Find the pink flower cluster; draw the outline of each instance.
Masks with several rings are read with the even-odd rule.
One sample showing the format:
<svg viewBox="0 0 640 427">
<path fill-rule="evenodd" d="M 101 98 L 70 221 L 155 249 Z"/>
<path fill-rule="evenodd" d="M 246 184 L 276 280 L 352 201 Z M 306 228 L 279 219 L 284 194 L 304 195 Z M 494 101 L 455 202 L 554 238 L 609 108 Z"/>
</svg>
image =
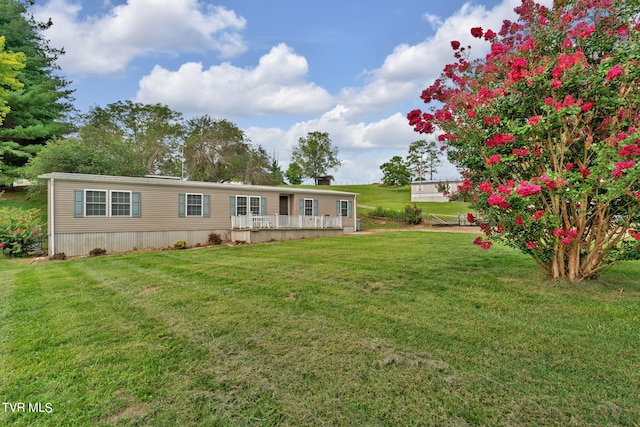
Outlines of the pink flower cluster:
<svg viewBox="0 0 640 427">
<path fill-rule="evenodd" d="M 618 178 L 622 176 L 624 170 L 633 168 L 635 166 L 635 162 L 632 160 L 629 161 L 619 162 L 614 165 L 615 166 L 615 170 L 611 173 L 611 177 L 613 177 Z"/>
<path fill-rule="evenodd" d="M 561 54 L 558 58 L 557 64 L 552 70 L 552 77 L 556 80 L 561 80 L 565 72 L 576 65 L 583 64 L 586 69 L 586 59 L 584 55 L 580 50 L 576 52 L 571 54 Z"/>
<path fill-rule="evenodd" d="M 555 237 L 557 237 L 561 238 L 561 243 L 564 245 L 569 245 L 578 235 L 578 230 L 574 228 L 570 230 L 558 229 L 557 229 L 552 232 Z"/>
<path fill-rule="evenodd" d="M 491 117 L 489 116 L 485 116 L 483 119 L 483 120 L 487 125 L 498 124 L 500 123 L 500 118 L 497 116 L 495 115 Z"/>
<path fill-rule="evenodd" d="M 586 22 L 579 22 L 573 29 L 569 30 L 568 35 L 573 38 L 584 39 L 588 39 L 595 30 L 595 25 L 590 25 Z"/>
<path fill-rule="evenodd" d="M 463 184 L 458 186 L 458 191 L 469 191 L 471 188 L 471 183 L 469 179 L 465 178 L 463 181 Z"/>
<path fill-rule="evenodd" d="M 521 148 L 523 149 L 515 148 L 512 151 L 512 153 L 516 155 L 520 158 L 522 158 L 529 154 L 531 152 L 526 148 Z"/>
<path fill-rule="evenodd" d="M 554 190 L 557 188 L 567 184 L 567 183 L 564 179 L 560 178 L 553 180 L 546 174 L 544 174 L 539 177 L 533 177 L 532 181 L 537 183 L 539 182 L 544 184 L 546 188 L 550 190 Z"/>
<path fill-rule="evenodd" d="M 635 191 L 627 190 L 625 194 L 635 196 L 639 201 L 640 199 L 640 191 Z"/>
<path fill-rule="evenodd" d="M 630 145 L 623 146 L 618 152 L 620 156 L 629 158 L 631 157 L 640 156 L 640 143 L 639 141 L 637 145 L 630 144 Z"/>
<path fill-rule="evenodd" d="M 487 165 L 491 165 L 495 164 L 500 163 L 501 159 L 501 156 L 498 154 L 494 154 L 487 159 L 486 162 Z"/>
<path fill-rule="evenodd" d="M 592 102 L 585 104 L 583 100 L 581 99 L 576 100 L 572 95 L 566 95 L 562 102 L 558 101 L 551 97 L 545 98 L 545 105 L 549 106 L 553 106 L 555 111 L 559 111 L 566 108 L 577 106 L 581 106 L 581 111 L 586 112 L 592 108 L 593 104 Z"/>
<path fill-rule="evenodd" d="M 492 246 L 492 242 L 490 241 L 484 241 L 483 242 L 482 237 L 478 236 L 475 240 L 474 238 L 473 244 L 476 245 L 480 246 L 483 249 L 488 249 Z"/>
<path fill-rule="evenodd" d="M 532 184 L 528 182 L 524 181 L 522 181 L 519 188 L 517 190 L 516 188 L 516 193 L 521 197 L 527 197 L 532 195 L 536 195 L 541 193 L 541 187 L 538 185 Z"/>
<path fill-rule="evenodd" d="M 624 72 L 622 69 L 620 64 L 616 64 L 615 66 L 608 71 L 606 75 L 606 79 L 610 81 L 624 74 Z"/>
<path fill-rule="evenodd" d="M 490 206 L 497 206 L 501 209 L 503 210 L 508 208 L 511 206 L 506 200 L 506 196 L 495 193 L 490 195 L 487 201 Z"/>
<path fill-rule="evenodd" d="M 492 137 L 487 140 L 486 145 L 489 147 L 493 147 L 507 144 L 511 143 L 515 141 L 515 137 L 513 135 L 509 134 L 501 133 L 499 133 L 492 136 Z"/>
</svg>

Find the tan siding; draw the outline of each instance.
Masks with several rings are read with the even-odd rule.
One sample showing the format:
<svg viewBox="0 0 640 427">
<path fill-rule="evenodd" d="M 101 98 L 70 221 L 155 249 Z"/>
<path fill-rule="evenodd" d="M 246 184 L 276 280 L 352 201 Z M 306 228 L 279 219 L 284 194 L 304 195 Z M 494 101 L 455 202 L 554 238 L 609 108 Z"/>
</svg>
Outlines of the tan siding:
<svg viewBox="0 0 640 427">
<path fill-rule="evenodd" d="M 228 193 L 218 190 L 196 189 L 139 185 L 121 184 L 97 185 L 93 183 L 67 182 L 57 180 L 55 184 L 56 192 L 56 201 L 55 205 L 57 222 L 55 226 L 56 233 L 63 233 L 133 231 L 186 230 L 218 229 L 226 229 L 230 227 Z M 73 213 L 74 189 L 114 190 L 141 192 L 141 218 L 117 217 L 96 217 L 74 218 Z M 178 194 L 187 192 L 202 194 L 207 194 L 211 196 L 211 218 L 197 217 L 178 218 Z"/>
<path fill-rule="evenodd" d="M 356 208 L 353 195 L 339 194 L 299 193 L 297 189 L 273 188 L 262 190 L 258 187 L 230 186 L 226 189 L 218 186 L 208 188 L 201 183 L 191 185 L 184 183 L 178 184 L 117 182 L 112 179 L 102 182 L 65 180 L 60 178 L 54 180 L 53 186 L 55 194 L 53 206 L 49 205 L 49 230 L 56 232 L 53 241 L 56 252 L 64 252 L 69 255 L 85 254 L 95 247 L 105 248 L 110 252 L 119 252 L 139 248 L 159 248 L 170 245 L 177 240 L 187 240 L 189 245 L 205 242 L 209 233 L 216 232 L 226 239 L 230 239 L 230 212 L 229 197 L 238 195 L 263 197 L 267 198 L 267 215 L 279 213 L 279 194 L 289 195 L 290 200 L 290 215 L 299 215 L 299 200 L 303 198 L 318 199 L 318 215 L 336 216 L 336 200 L 353 200 L 353 218 L 343 217 L 343 228 L 348 231 L 354 229 Z M 141 193 L 141 217 L 96 217 L 74 218 L 74 190 L 85 190 L 128 191 Z M 211 218 L 178 217 L 178 197 L 179 193 L 193 193 L 210 195 L 211 201 Z M 52 214 L 52 207 L 55 211 L 55 221 Z"/>
<path fill-rule="evenodd" d="M 103 185 L 95 183 L 87 183 L 56 180 L 55 187 L 56 233 L 109 232 L 116 232 L 177 230 L 230 229 L 230 215 L 229 196 L 241 195 L 263 197 L 267 197 L 267 213 L 273 214 L 278 212 L 279 202 L 279 193 L 271 192 L 260 193 L 256 191 L 246 192 L 242 187 L 226 189 L 181 188 L 166 186 L 138 185 L 110 183 Z M 141 192 L 141 218 L 105 217 L 95 217 L 75 218 L 73 214 L 74 198 L 74 190 L 113 190 Z M 189 217 L 182 218 L 178 217 L 178 193 L 187 193 L 208 194 L 211 198 L 211 218 Z"/>
</svg>

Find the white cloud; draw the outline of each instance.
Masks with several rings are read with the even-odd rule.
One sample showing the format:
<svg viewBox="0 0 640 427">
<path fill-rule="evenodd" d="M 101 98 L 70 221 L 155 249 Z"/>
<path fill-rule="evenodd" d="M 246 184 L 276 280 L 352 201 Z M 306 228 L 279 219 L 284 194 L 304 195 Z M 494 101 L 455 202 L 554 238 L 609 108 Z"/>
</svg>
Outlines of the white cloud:
<svg viewBox="0 0 640 427">
<path fill-rule="evenodd" d="M 284 43 L 275 46 L 252 67 L 239 67 L 230 62 L 206 64 L 190 61 L 171 69 L 166 65 L 157 65 L 140 80 L 135 100 L 139 102 L 163 103 L 187 115 L 209 115 L 234 120 L 252 117 L 317 116 L 286 127 L 251 127 L 244 129 L 253 143 L 262 145 L 269 152 L 277 152 L 286 170 L 293 145 L 310 131 L 326 131 L 339 149 L 344 165 L 334 174 L 338 182 L 377 182 L 382 177 L 378 166 L 395 155 L 404 156 L 411 141 L 430 138 L 413 132 L 406 120 L 407 105 L 420 106 L 419 93 L 439 75 L 444 65 L 454 60 L 450 40 L 459 40 L 464 46 L 471 45 L 474 56 L 482 56 L 487 52 L 489 44 L 471 37 L 469 29 L 477 25 L 499 31 L 503 19 L 515 18 L 513 10 L 522 0 L 505 0 L 491 9 L 473 2 L 465 3 L 454 15 L 444 18 L 429 14 L 422 15 L 425 22 L 437 31 L 419 44 L 399 44 L 375 69 L 365 71 L 366 80 L 362 86 L 346 87 L 333 94 L 309 80 L 309 65 L 306 58 Z M 173 55 L 189 50 L 216 52 L 225 59 L 247 50 L 241 34 L 247 23 L 233 11 L 219 6 L 207 6 L 208 0 L 129 0 L 124 4 L 112 7 L 107 15 L 82 17 L 82 8 L 72 0 L 49 0 L 45 5 L 32 8 L 36 18 L 45 21 L 51 16 L 55 24 L 44 34 L 54 46 L 64 46 L 67 53 L 57 61 L 67 75 L 120 73 L 137 57 L 162 53 Z M 439 177 L 451 178 L 456 176 L 455 168 L 446 162 L 440 169 Z M 549 6 L 553 0 L 541 0 Z"/>
<path fill-rule="evenodd" d="M 420 135 L 413 132 L 406 122 L 405 113 L 390 113 L 386 117 L 372 122 L 369 115 L 388 111 L 414 97 L 417 107 L 420 101 L 418 97 L 421 90 L 439 76 L 444 65 L 454 60 L 450 42 L 458 39 L 464 46 L 471 45 L 475 57 L 483 56 L 488 50 L 489 44 L 470 35 L 470 28 L 478 26 L 498 32 L 504 19 L 515 19 L 513 8 L 519 4 L 520 0 L 506 0 L 492 9 L 488 9 L 482 5 L 467 3 L 461 7 L 457 13 L 443 20 L 433 15 L 425 15 L 425 20 L 438 28 L 435 35 L 415 45 L 403 44 L 398 46 L 385 59 L 380 68 L 367 72 L 368 80 L 364 86 L 343 88 L 336 97 L 338 105 L 316 119 L 298 123 L 286 131 L 278 132 L 276 138 L 274 132 L 265 133 L 256 128 L 250 129 L 254 141 L 278 147 L 282 158 L 289 158 L 291 149 L 300 137 L 311 131 L 318 130 L 329 132 L 333 143 L 339 147 L 343 164 L 335 174 L 337 182 L 378 182 L 382 175 L 378 166 L 394 155 L 406 156 L 409 143 L 419 139 L 430 139 L 429 135 Z M 453 165 L 444 159 L 437 177 L 445 179 L 458 177 L 458 173 Z M 548 4 L 552 0 L 543 0 Z"/>
<path fill-rule="evenodd" d="M 147 76 L 140 80 L 136 101 L 152 103 L 161 102 L 185 113 L 232 117 L 242 117 L 273 114 L 318 114 L 330 108 L 333 102 L 331 95 L 324 89 L 306 80 L 308 65 L 305 58 L 297 54 L 285 44 L 280 44 L 260 58 L 258 66 L 252 69 L 241 68 L 225 63 L 204 69 L 201 63 L 186 63 L 174 72 L 157 65 Z"/>
<path fill-rule="evenodd" d="M 429 23 L 432 28 L 435 29 L 442 25 L 442 19 L 440 16 L 432 14 L 426 13 L 423 16 L 423 20 L 424 20 Z"/>
<path fill-rule="evenodd" d="M 51 18 L 55 24 L 44 33 L 54 46 L 64 46 L 66 53 L 57 61 L 66 73 L 73 75 L 95 74 L 106 75 L 122 72 L 135 57 L 159 52 L 168 53 L 189 50 L 216 51 L 223 57 L 229 57 L 243 52 L 247 49 L 239 32 L 247 25 L 243 17 L 238 17 L 235 13 L 220 6 L 203 5 L 197 0 L 128 0 L 125 4 L 113 7 L 108 15 L 80 18 L 81 6 L 69 0 L 50 0 L 45 5 L 34 7 L 33 12 L 37 19 L 45 21 Z"/>
</svg>

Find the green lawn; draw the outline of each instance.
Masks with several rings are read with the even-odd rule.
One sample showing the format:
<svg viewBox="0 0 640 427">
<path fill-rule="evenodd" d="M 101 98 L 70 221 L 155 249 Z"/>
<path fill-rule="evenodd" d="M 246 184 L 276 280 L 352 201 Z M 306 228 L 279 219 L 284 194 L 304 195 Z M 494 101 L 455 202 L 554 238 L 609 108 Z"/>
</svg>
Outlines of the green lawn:
<svg viewBox="0 0 640 427">
<path fill-rule="evenodd" d="M 41 209 L 46 216 L 47 204 L 47 196 L 46 191 L 40 192 L 35 192 L 31 194 L 27 191 L 25 187 L 20 187 L 18 188 L 8 188 L 0 189 L 0 208 L 8 207 L 26 209 L 33 209 L 31 208 Z"/>
<path fill-rule="evenodd" d="M 406 204 L 412 204 L 411 199 L 411 190 L 410 186 L 396 187 L 391 187 L 380 184 L 369 184 L 365 185 L 333 185 L 329 187 L 319 187 L 321 188 L 358 193 L 358 213 L 365 214 L 375 207 L 381 207 L 388 209 L 402 210 Z M 457 202 L 418 202 L 417 205 L 422 208 L 423 212 L 427 214 L 446 215 L 455 216 L 459 214 L 464 217 L 469 210 L 467 203 Z M 301 186 L 307 188 L 320 188 L 316 186 Z"/>
<path fill-rule="evenodd" d="M 0 398 L 4 402 L 49 403 L 52 413 L 0 412 L 0 425 L 37 426 L 41 425 L 268 426 L 368 425 L 373 426 L 640 426 L 640 262 L 625 262 L 604 273 L 598 282 L 578 285 L 545 281 L 529 258 L 497 244 L 488 252 L 470 244 L 474 234 L 397 232 L 254 245 L 120 255 L 29 265 L 25 260 L 0 260 Z"/>
</svg>

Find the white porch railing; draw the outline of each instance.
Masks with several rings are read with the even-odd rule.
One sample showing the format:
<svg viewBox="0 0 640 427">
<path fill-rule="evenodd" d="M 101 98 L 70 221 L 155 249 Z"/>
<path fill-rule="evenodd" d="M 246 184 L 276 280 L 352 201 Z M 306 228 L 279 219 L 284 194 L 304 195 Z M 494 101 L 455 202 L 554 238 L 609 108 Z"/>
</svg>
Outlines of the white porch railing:
<svg viewBox="0 0 640 427">
<path fill-rule="evenodd" d="M 328 216 L 301 216 L 279 215 L 249 215 L 231 216 L 231 229 L 278 229 L 282 228 L 295 229 L 328 229 L 326 228 L 338 229 L 342 229 L 342 217 Z"/>
</svg>

